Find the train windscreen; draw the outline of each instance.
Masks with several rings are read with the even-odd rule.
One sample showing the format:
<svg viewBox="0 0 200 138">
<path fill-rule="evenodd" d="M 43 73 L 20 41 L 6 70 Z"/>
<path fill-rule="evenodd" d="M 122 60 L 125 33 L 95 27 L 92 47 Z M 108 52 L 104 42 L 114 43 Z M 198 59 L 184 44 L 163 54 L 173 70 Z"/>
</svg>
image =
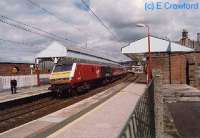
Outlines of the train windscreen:
<svg viewBox="0 0 200 138">
<path fill-rule="evenodd" d="M 67 71 L 71 71 L 72 69 L 72 64 L 67 64 L 69 65 L 64 64 L 62 65 L 56 65 L 54 71 L 55 72 L 60 72 Z"/>
</svg>

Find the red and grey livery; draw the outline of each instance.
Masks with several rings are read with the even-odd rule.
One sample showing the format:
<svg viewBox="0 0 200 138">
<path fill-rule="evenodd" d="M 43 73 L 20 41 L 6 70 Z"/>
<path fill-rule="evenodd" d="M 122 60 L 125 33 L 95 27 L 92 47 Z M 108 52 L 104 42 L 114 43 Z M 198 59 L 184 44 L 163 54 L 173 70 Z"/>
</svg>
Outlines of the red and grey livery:
<svg viewBox="0 0 200 138">
<path fill-rule="evenodd" d="M 51 89 L 56 92 L 60 94 L 60 93 L 63 94 L 68 93 L 72 89 L 77 88 L 88 89 L 94 84 L 100 84 L 106 83 L 122 75 L 126 72 L 123 67 L 114 65 L 111 66 L 107 65 L 98 64 L 82 63 L 73 63 L 71 64 L 57 64 L 54 68 L 52 72 L 50 77 Z"/>
</svg>

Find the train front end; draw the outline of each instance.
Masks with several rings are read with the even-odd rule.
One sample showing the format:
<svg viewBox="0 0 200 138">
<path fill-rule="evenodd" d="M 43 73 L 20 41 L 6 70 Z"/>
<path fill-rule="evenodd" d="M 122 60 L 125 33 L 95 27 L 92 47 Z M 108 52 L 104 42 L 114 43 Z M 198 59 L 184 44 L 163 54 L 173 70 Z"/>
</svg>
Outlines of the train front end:
<svg viewBox="0 0 200 138">
<path fill-rule="evenodd" d="M 73 78 L 76 66 L 76 63 L 72 63 L 74 64 L 59 64 L 55 65 L 53 70 L 50 76 L 50 81 L 49 79 L 51 86 L 51 90 L 58 93 L 62 93 L 67 91 L 70 87 L 70 84 Z"/>
</svg>

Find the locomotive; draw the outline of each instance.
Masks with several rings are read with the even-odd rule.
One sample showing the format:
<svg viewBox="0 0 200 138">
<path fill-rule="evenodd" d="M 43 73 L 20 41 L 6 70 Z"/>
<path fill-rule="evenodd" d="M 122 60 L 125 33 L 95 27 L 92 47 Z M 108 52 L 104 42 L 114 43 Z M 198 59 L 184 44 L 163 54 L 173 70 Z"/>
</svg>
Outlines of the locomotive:
<svg viewBox="0 0 200 138">
<path fill-rule="evenodd" d="M 126 72 L 124 68 L 118 65 L 109 65 L 93 63 L 79 63 L 73 62 L 75 63 L 60 63 L 55 65 L 50 77 L 51 90 L 54 92 L 59 96 L 64 96 L 73 92 L 72 89 L 77 89 L 77 91 L 81 90 L 86 90 L 90 89 L 93 85 L 105 84 L 113 80 L 118 78 L 124 74 Z"/>
</svg>

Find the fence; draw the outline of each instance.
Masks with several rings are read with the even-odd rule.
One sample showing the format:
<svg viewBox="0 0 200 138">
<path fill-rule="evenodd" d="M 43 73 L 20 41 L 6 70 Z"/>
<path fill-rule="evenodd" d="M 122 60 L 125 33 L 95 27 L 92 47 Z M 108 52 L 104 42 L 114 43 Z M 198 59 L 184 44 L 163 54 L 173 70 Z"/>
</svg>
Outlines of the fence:
<svg viewBox="0 0 200 138">
<path fill-rule="evenodd" d="M 152 81 L 150 85 L 148 87 L 143 95 L 139 100 L 136 106 L 136 107 L 128 120 L 124 128 L 119 136 L 119 138 L 154 138 L 155 136 L 155 129 L 154 110 L 154 81 Z"/>
<path fill-rule="evenodd" d="M 37 85 L 37 76 L 35 75 L 21 75 L 19 76 L 0 76 L 0 91 L 5 89 L 9 89 L 10 87 L 10 80 L 12 79 L 16 79 L 17 81 L 17 86 L 18 88 L 25 87 L 33 86 Z M 40 77 L 41 80 L 47 79 L 49 78 L 49 74 L 41 74 Z"/>
</svg>

